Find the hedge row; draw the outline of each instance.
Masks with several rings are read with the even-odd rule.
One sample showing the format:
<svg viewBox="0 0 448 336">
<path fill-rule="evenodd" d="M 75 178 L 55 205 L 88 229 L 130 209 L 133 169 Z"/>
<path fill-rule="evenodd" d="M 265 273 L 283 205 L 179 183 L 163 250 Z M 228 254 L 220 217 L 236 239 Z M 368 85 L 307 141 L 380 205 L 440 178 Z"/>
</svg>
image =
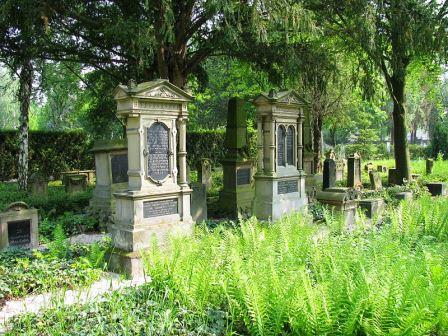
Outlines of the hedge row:
<svg viewBox="0 0 448 336">
<path fill-rule="evenodd" d="M 59 177 L 61 172 L 70 170 L 81 169 L 94 169 L 94 158 L 90 150 L 93 144 L 87 133 L 81 130 L 63 132 L 49 131 L 30 131 L 29 146 L 29 169 L 30 173 L 39 170 L 48 176 Z M 188 161 L 192 168 L 199 159 L 204 158 L 210 158 L 216 165 L 221 161 L 226 154 L 224 145 L 225 131 L 207 130 L 207 131 L 187 132 L 187 141 Z M 0 181 L 5 181 L 17 178 L 17 168 L 19 145 L 18 131 L 0 131 Z M 256 142 L 255 133 L 249 133 L 249 138 L 248 155 L 255 157 L 256 147 Z"/>
<path fill-rule="evenodd" d="M 91 144 L 88 136 L 84 131 L 78 130 L 73 131 L 30 131 L 29 136 L 29 169 L 30 173 L 39 170 L 48 176 L 58 177 L 62 171 L 77 169 L 94 169 L 94 163 L 93 158 L 89 151 Z M 19 135 L 17 131 L 0 131 L 0 180 L 4 181 L 17 178 L 17 167 L 19 147 Z"/>
</svg>

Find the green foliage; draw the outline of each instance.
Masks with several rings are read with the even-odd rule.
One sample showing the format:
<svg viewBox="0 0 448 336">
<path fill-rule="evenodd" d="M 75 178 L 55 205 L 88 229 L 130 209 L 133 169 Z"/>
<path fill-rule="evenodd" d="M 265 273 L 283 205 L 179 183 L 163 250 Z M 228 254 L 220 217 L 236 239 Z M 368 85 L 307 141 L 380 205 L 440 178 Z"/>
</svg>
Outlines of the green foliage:
<svg viewBox="0 0 448 336">
<path fill-rule="evenodd" d="M 18 201 L 24 201 L 30 206 L 39 209 L 40 216 L 44 218 L 49 217 L 54 218 L 62 215 L 66 212 L 72 212 L 79 213 L 83 211 L 86 206 L 88 206 L 92 193 L 92 189 L 90 186 L 87 192 L 83 192 L 74 194 L 67 194 L 63 186 L 59 185 L 50 185 L 48 189 L 48 197 L 31 196 L 26 192 L 17 190 L 17 184 L 13 183 L 0 183 L 0 211 L 4 210 L 10 203 Z"/>
<path fill-rule="evenodd" d="M 444 265 L 448 256 L 447 240 L 448 236 L 448 199 L 424 197 L 418 200 L 403 202 L 401 206 L 390 212 L 382 228 L 365 229 L 361 226 L 350 233 L 342 230 L 341 218 L 332 217 L 326 229 L 310 225 L 309 217 L 299 214 L 284 218 L 274 223 L 260 223 L 253 219 L 241 223 L 240 227 L 218 226 L 211 230 L 205 226 L 198 228 L 195 237 L 173 239 L 170 251 L 154 249 L 145 256 L 146 269 L 153 282 L 139 288 L 113 293 L 104 301 L 81 306 L 64 307 L 57 310 L 49 310 L 38 316 L 31 314 L 14 319 L 11 332 L 27 335 L 120 333 L 125 334 L 157 334 L 232 335 L 388 335 L 392 334 L 427 335 L 445 335 L 448 331 L 447 283 L 448 271 Z M 331 214 L 323 212 L 330 220 Z"/>
<path fill-rule="evenodd" d="M 80 130 L 62 132 L 50 131 L 30 131 L 29 148 L 29 160 L 30 173 L 39 170 L 48 176 L 58 177 L 62 171 L 77 169 L 91 169 L 94 167 L 93 156 L 89 151 L 91 147 L 91 143 L 86 133 Z M 19 136 L 17 131 L 0 131 L 0 181 L 10 180 L 17 177 L 17 167 L 19 147 Z"/>
<path fill-rule="evenodd" d="M 448 118 L 444 118 L 439 120 L 435 127 L 431 140 L 431 144 L 430 148 L 432 157 L 435 158 L 437 157 L 438 153 L 442 153 L 446 159 L 448 156 Z"/>
<path fill-rule="evenodd" d="M 9 249 L 0 253 L 0 307 L 2 300 L 25 296 L 32 293 L 39 293 L 52 290 L 71 289 L 76 287 L 88 285 L 95 281 L 101 276 L 104 265 L 104 259 L 105 253 L 109 248 L 109 242 L 104 242 L 90 246 L 72 245 L 68 246 L 64 239 L 64 235 L 60 227 L 55 234 L 56 240 L 51 244 L 49 251 L 33 251 L 17 249 Z"/>
<path fill-rule="evenodd" d="M 83 213 L 76 214 L 72 212 L 65 212 L 59 216 L 55 216 L 52 214 L 42 220 L 39 225 L 39 234 L 47 239 L 51 239 L 54 231 L 56 227 L 61 227 L 64 234 L 70 236 L 75 235 L 81 233 L 92 231 L 100 231 L 100 224 L 97 218 Z"/>
</svg>

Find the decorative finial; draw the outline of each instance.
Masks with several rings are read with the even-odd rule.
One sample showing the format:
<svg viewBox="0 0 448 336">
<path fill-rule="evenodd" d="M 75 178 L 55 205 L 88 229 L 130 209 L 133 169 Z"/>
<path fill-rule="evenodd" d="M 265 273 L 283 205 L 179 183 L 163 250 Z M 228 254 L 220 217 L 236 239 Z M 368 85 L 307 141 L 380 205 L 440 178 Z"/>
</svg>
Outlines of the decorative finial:
<svg viewBox="0 0 448 336">
<path fill-rule="evenodd" d="M 127 85 L 129 89 L 132 89 L 136 87 L 136 83 L 134 79 L 130 79 L 128 82 L 128 85 Z"/>
<path fill-rule="evenodd" d="M 271 98 L 274 98 L 276 94 L 276 90 L 275 89 L 271 89 L 269 92 L 269 95 L 267 95 Z"/>
</svg>

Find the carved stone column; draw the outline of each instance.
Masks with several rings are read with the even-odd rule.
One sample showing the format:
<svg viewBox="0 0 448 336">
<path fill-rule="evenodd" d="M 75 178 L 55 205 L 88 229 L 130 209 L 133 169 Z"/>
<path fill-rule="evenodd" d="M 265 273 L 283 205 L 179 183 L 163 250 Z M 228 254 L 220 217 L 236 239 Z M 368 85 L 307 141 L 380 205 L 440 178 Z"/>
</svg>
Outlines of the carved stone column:
<svg viewBox="0 0 448 336">
<path fill-rule="evenodd" d="M 182 187 L 188 187 L 186 167 L 187 166 L 186 157 L 187 153 L 186 148 L 186 118 L 182 117 L 178 118 L 179 138 L 179 150 L 178 154 L 179 170 L 179 185 Z"/>
<path fill-rule="evenodd" d="M 263 140 L 264 135 L 263 130 L 263 123 L 262 119 L 258 119 L 257 126 L 257 162 L 258 160 L 257 172 L 261 173 L 264 169 L 263 150 L 263 144 L 264 138 Z"/>
<path fill-rule="evenodd" d="M 297 168 L 299 171 L 303 170 L 303 134 L 302 136 L 303 130 L 303 118 L 301 115 L 298 119 L 297 138 Z"/>
</svg>

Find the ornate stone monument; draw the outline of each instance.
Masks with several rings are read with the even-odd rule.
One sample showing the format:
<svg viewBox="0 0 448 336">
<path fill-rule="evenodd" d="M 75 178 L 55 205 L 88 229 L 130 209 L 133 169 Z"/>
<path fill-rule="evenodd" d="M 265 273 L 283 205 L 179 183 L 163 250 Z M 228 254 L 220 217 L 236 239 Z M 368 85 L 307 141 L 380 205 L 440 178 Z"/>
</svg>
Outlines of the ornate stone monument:
<svg viewBox="0 0 448 336">
<path fill-rule="evenodd" d="M 190 202 L 191 190 L 187 182 L 186 169 L 186 124 L 188 116 L 187 103 L 194 98 L 166 80 L 161 79 L 136 85 L 131 81 L 128 86 L 120 85 L 114 90 L 114 97 L 117 102 L 117 113 L 120 118 L 125 118 L 126 123 L 128 150 L 128 188 L 124 191 L 115 193 L 116 201 L 116 211 L 113 222 L 110 226 L 114 251 L 111 257 L 111 268 L 121 270 L 131 274 L 139 274 L 143 271 L 140 258 L 142 251 L 149 248 L 155 241 L 160 245 L 166 245 L 169 234 L 191 234 L 193 230 L 193 223 L 190 211 Z"/>
<path fill-rule="evenodd" d="M 228 105 L 228 110 L 226 131 L 225 144 L 227 150 L 225 158 L 221 162 L 223 166 L 223 181 L 224 187 L 220 194 L 219 206 L 227 216 L 237 218 L 247 217 L 252 214 L 253 189 L 252 180 L 252 169 L 253 165 L 252 161 L 248 159 L 246 152 L 248 139 L 247 134 L 247 112 L 244 108 L 244 100 L 237 98 L 230 98 Z"/>
<path fill-rule="evenodd" d="M 347 183 L 347 187 L 352 188 L 359 188 L 362 186 L 361 179 L 361 159 L 358 153 L 356 153 L 348 157 L 347 161 L 348 171 Z"/>
<path fill-rule="evenodd" d="M 95 156 L 96 183 L 92 199 L 89 206 L 95 211 L 111 214 L 115 209 L 115 199 L 113 193 L 126 189 L 128 185 L 128 166 L 127 143 L 125 139 L 118 139 L 106 141 L 97 141 L 92 150 Z"/>
<path fill-rule="evenodd" d="M 13 247 L 34 248 L 38 246 L 38 211 L 29 207 L 25 202 L 16 202 L 10 204 L 6 209 L 6 211 L 0 214 L 0 250 L 9 247 Z"/>
<path fill-rule="evenodd" d="M 307 203 L 305 188 L 305 174 L 302 167 L 303 148 L 302 141 L 302 124 L 304 117 L 304 104 L 295 91 L 276 92 L 272 90 L 267 94 L 261 94 L 253 100 L 256 110 L 257 117 L 258 161 L 257 173 L 255 175 L 255 194 L 253 210 L 255 215 L 260 219 L 277 219 L 286 214 L 297 211 L 304 207 Z"/>
</svg>

